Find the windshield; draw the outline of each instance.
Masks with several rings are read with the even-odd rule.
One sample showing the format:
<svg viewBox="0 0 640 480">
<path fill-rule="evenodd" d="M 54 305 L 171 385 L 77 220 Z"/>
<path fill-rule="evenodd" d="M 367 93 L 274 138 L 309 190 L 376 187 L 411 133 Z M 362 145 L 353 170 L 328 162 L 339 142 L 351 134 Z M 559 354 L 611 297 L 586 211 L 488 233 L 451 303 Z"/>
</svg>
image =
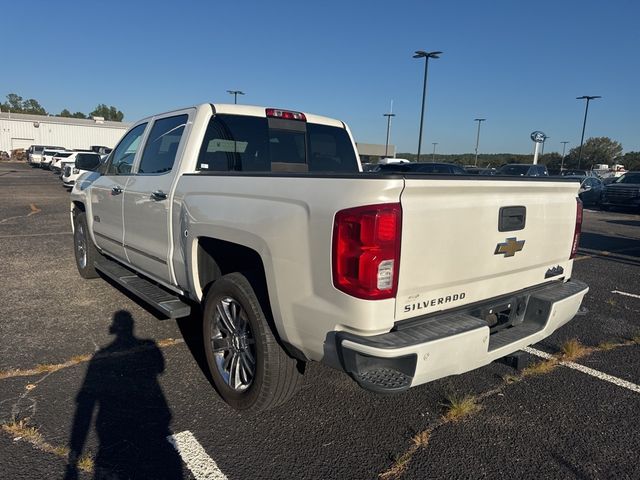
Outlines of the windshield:
<svg viewBox="0 0 640 480">
<path fill-rule="evenodd" d="M 530 166 L 528 165 L 504 165 L 499 169 L 499 173 L 505 175 L 525 175 L 528 173 Z"/>
<path fill-rule="evenodd" d="M 628 173 L 620 177 L 616 182 L 616 183 L 625 184 L 640 184 L 640 173 Z"/>
</svg>

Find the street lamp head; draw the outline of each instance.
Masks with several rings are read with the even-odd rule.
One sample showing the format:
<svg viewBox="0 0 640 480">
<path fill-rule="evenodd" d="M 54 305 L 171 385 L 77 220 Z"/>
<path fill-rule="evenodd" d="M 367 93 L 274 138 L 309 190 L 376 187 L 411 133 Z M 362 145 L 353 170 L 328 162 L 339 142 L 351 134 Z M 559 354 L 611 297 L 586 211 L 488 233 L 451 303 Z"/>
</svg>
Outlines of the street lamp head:
<svg viewBox="0 0 640 480">
<path fill-rule="evenodd" d="M 484 118 L 475 118 L 474 121 L 483 122 L 481 121 L 486 121 L 486 119 Z"/>
<path fill-rule="evenodd" d="M 393 113 L 386 113 L 384 114 L 383 115 L 383 116 L 388 117 L 394 117 L 397 115 Z"/>
<path fill-rule="evenodd" d="M 439 58 L 439 55 L 443 53 L 444 52 L 438 51 L 429 52 L 423 51 L 415 51 L 415 53 L 412 58 L 420 58 L 424 57 L 431 58 Z"/>
<path fill-rule="evenodd" d="M 576 97 L 576 99 L 584 99 L 589 100 L 601 98 L 603 97 L 599 96 L 589 96 L 585 95 L 585 96 Z"/>
</svg>

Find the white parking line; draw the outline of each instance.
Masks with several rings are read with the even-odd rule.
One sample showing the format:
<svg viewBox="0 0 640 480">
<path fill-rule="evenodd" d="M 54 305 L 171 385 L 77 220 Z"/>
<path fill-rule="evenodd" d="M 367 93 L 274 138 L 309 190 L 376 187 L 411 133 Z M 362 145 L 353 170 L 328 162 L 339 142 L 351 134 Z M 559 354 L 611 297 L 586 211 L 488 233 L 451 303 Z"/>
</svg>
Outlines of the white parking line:
<svg viewBox="0 0 640 480">
<path fill-rule="evenodd" d="M 636 393 L 640 393 L 640 386 L 627 381 L 590 368 L 570 361 L 560 361 L 559 363 L 564 366 L 581 372 L 632 391 Z M 526 347 L 522 349 L 527 353 L 546 359 L 551 359 L 553 356 L 545 352 L 530 347 Z"/>
<path fill-rule="evenodd" d="M 167 436 L 167 441 L 173 445 L 193 475 L 198 480 L 227 480 L 226 476 L 218 467 L 215 461 L 209 456 L 201 445 L 190 431 L 184 431 L 179 433 Z"/>
<path fill-rule="evenodd" d="M 629 293 L 621 291 L 614 290 L 610 293 L 618 294 L 631 297 L 640 299 L 640 295 Z"/>
</svg>

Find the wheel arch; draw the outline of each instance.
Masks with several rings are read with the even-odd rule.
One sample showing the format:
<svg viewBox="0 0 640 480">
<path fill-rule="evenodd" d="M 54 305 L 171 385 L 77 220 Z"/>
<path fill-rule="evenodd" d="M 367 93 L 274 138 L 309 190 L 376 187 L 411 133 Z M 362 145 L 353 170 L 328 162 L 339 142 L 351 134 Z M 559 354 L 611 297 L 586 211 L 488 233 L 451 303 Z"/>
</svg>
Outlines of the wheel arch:
<svg viewBox="0 0 640 480">
<path fill-rule="evenodd" d="M 199 236 L 194 246 L 195 254 L 193 269 L 193 282 L 200 300 L 205 298 L 208 288 L 221 276 L 236 272 L 241 273 L 248 279 L 269 321 L 273 323 L 274 331 L 285 350 L 293 357 L 306 362 L 307 358 L 299 350 L 288 342 L 282 321 L 278 312 L 273 310 L 273 304 L 278 302 L 274 285 L 268 281 L 267 269 L 269 265 L 265 265 L 265 259 L 257 250 L 248 246 L 209 236 Z"/>
</svg>

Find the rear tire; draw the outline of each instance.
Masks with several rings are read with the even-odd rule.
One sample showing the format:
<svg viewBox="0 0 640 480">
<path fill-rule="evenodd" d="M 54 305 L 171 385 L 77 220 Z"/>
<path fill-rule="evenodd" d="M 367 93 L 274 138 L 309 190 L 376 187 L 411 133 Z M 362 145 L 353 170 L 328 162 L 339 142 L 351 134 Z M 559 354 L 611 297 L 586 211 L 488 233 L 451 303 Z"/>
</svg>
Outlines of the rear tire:
<svg viewBox="0 0 640 480">
<path fill-rule="evenodd" d="M 96 278 L 99 276 L 94 267 L 94 263 L 100 254 L 97 250 L 92 240 L 89 235 L 85 212 L 78 212 L 74 218 L 74 249 L 76 264 L 80 276 L 86 279 Z"/>
<path fill-rule="evenodd" d="M 203 332 L 204 346 L 208 367 L 217 391 L 230 406 L 238 410 L 262 411 L 273 408 L 286 402 L 295 394 L 302 382 L 302 373 L 298 367 L 298 361 L 290 357 L 279 344 L 254 290 L 246 276 L 240 273 L 231 273 L 216 280 L 206 294 L 203 312 Z"/>
</svg>

